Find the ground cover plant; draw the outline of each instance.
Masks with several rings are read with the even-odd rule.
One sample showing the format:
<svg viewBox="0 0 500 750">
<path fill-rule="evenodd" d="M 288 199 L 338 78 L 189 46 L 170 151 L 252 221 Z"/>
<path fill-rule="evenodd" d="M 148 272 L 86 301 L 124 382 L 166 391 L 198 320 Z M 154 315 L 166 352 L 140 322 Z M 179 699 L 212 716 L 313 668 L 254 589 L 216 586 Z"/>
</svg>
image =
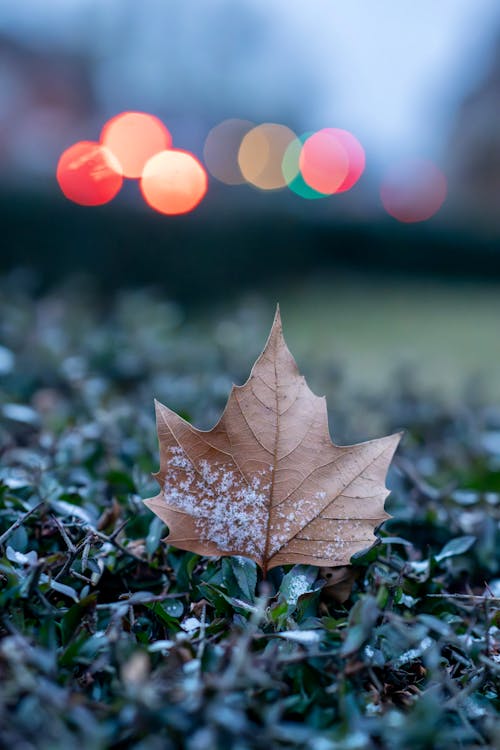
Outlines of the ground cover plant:
<svg viewBox="0 0 500 750">
<path fill-rule="evenodd" d="M 352 392 L 336 370 L 306 373 L 312 386 L 321 381 L 336 419 L 331 433 L 342 444 L 406 429 L 388 479 L 392 493 L 385 508 L 394 516 L 379 528 L 379 544 L 355 556 L 351 569 L 290 566 L 273 568 L 265 581 L 253 562 L 241 557 L 209 558 L 162 544 L 168 529 L 141 502 L 158 491 L 150 473 L 158 469 L 153 394 L 200 427 L 212 427 L 226 401 L 232 379 L 242 384 L 262 342 L 256 331 L 257 308 L 243 305 L 209 334 L 184 320 L 180 310 L 149 291 L 122 292 L 100 303 L 85 284 L 72 284 L 32 301 L 29 276 L 19 274 L 0 283 L 0 730 L 3 746 L 14 748 L 186 748 L 190 750 L 272 748 L 331 750 L 363 748 L 493 748 L 498 738 L 499 580 L 500 407 L 465 400 L 452 408 L 395 378 L 380 395 Z"/>
</svg>

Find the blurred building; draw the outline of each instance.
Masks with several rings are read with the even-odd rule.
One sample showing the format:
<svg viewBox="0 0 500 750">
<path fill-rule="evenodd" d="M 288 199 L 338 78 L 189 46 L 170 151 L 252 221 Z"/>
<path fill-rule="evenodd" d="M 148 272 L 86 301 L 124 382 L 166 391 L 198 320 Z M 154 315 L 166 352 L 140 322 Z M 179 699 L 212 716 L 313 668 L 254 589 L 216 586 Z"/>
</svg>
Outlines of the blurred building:
<svg viewBox="0 0 500 750">
<path fill-rule="evenodd" d="M 500 230 L 500 131 L 499 126 L 500 104 L 500 35 L 486 72 L 475 88 L 465 97 L 456 117 L 454 128 L 449 141 L 448 168 L 450 191 L 450 205 L 454 207 L 454 218 L 461 214 L 468 222 L 481 223 L 487 228 Z"/>
<path fill-rule="evenodd" d="M 2 183 L 24 182 L 26 173 L 33 175 L 51 175 L 62 149 L 89 130 L 89 123 L 95 115 L 96 105 L 91 83 L 91 72 L 88 58 L 60 50 L 40 49 L 7 36 L 0 36 L 0 167 Z"/>
</svg>

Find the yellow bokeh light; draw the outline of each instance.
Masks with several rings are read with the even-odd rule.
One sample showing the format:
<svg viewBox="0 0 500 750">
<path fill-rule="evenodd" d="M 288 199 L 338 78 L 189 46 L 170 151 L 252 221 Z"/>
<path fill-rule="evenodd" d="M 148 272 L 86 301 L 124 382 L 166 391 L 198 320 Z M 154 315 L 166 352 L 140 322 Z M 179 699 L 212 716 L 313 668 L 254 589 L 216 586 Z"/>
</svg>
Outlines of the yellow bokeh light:
<svg viewBox="0 0 500 750">
<path fill-rule="evenodd" d="M 238 162 L 242 175 L 249 183 L 263 190 L 273 190 L 285 187 L 287 183 L 283 175 L 282 164 L 285 153 L 290 143 L 296 139 L 295 133 L 289 128 L 283 125 L 272 123 L 264 123 L 254 128 L 247 133 L 242 140 L 238 155 Z"/>
</svg>

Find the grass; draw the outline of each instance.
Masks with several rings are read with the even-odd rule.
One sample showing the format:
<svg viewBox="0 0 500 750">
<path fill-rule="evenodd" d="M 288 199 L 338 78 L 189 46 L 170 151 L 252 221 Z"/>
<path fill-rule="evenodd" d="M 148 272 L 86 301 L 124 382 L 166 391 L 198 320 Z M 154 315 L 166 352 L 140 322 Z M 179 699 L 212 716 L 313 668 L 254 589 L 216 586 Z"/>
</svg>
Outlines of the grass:
<svg viewBox="0 0 500 750">
<path fill-rule="evenodd" d="M 498 330 L 500 319 L 500 286 L 497 282 L 487 283 L 379 276 L 348 275 L 342 274 L 308 278 L 291 286 L 272 285 L 255 297 L 266 310 L 266 315 L 260 317 L 261 335 L 265 336 L 274 305 L 280 300 L 287 337 L 299 360 L 327 365 L 333 361 L 341 367 L 350 383 L 365 390 L 377 391 L 403 371 L 409 374 L 421 390 L 432 390 L 443 398 L 460 399 L 465 383 L 473 384 L 490 400 L 500 398 L 500 350 L 498 344 Z"/>
<path fill-rule="evenodd" d="M 150 475 L 158 461 L 152 402 L 154 395 L 201 426 L 211 426 L 223 407 L 232 380 L 242 383 L 262 340 L 267 311 L 249 303 L 201 325 L 184 320 L 182 311 L 149 292 L 124 292 L 104 301 L 93 298 L 91 289 L 73 284 L 33 301 L 19 276 L 0 285 L 0 733 L 3 746 L 30 750 L 132 748 L 136 750 L 294 748 L 309 750 L 494 748 L 498 731 L 499 613 L 500 584 L 498 510 L 500 491 L 500 413 L 492 403 L 461 400 L 458 405 L 425 394 L 406 378 L 389 379 L 382 389 L 366 377 L 347 379 L 325 358 L 307 359 L 309 322 L 293 307 L 312 299 L 311 289 L 296 290 L 282 306 L 290 345 L 303 357 L 314 389 L 326 391 L 338 441 L 364 439 L 405 427 L 406 435 L 388 479 L 392 492 L 386 508 L 394 516 L 379 529 L 379 543 L 356 558 L 346 571 L 324 570 L 301 566 L 274 570 L 265 584 L 252 563 L 240 558 L 207 559 L 162 543 L 166 530 L 141 502 L 157 488 Z M 333 298 L 327 287 L 315 297 L 324 310 L 316 315 L 318 341 L 346 343 L 350 326 L 369 326 L 380 335 L 381 309 L 369 323 L 360 310 L 339 318 L 342 296 Z M 329 327 L 337 317 L 342 321 L 334 333 Z"/>
</svg>

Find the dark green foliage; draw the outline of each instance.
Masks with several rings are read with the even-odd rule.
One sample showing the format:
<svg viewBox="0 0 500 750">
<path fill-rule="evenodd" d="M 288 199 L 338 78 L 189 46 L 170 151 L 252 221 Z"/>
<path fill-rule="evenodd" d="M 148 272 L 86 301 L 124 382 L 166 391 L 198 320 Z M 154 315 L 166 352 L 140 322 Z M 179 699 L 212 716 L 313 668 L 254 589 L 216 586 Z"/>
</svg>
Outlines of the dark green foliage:
<svg viewBox="0 0 500 750">
<path fill-rule="evenodd" d="M 258 349 L 251 310 L 242 310 L 237 327 L 209 337 L 180 323 L 180 312 L 145 293 L 122 294 L 99 313 L 89 293 L 75 288 L 33 303 L 19 291 L 19 281 L 2 287 L 0 370 L 0 745 L 15 750 L 134 748 L 138 750 L 288 748 L 317 750 L 493 748 L 498 730 L 499 537 L 498 514 L 500 411 L 477 406 L 450 410 L 395 383 L 386 396 L 367 398 L 336 387 L 328 402 L 336 417 L 335 438 L 346 443 L 403 427 L 408 431 L 390 476 L 393 492 L 387 507 L 394 517 L 380 530 L 381 542 L 352 561 L 360 572 L 348 602 L 336 605 L 316 568 L 274 569 L 265 583 L 253 564 L 241 558 L 209 560 L 164 545 L 165 527 L 142 505 L 141 498 L 154 493 L 157 450 L 152 403 L 154 395 L 206 428 L 215 421 L 227 396 L 231 376 L 241 383 Z"/>
<path fill-rule="evenodd" d="M 313 270 L 322 274 L 343 269 L 414 273 L 492 280 L 500 277 L 500 258 L 496 233 L 464 231 L 464 227 L 453 229 L 448 222 L 399 225 L 388 217 L 360 220 L 352 214 L 352 201 L 348 193 L 336 195 L 335 203 L 305 201 L 287 192 L 262 194 L 244 187 L 235 202 L 228 200 L 227 188 L 212 183 L 207 198 L 195 212 L 166 222 L 165 217 L 121 201 L 88 212 L 66 200 L 58 191 L 55 180 L 51 180 L 45 192 L 14 194 L 11 184 L 7 193 L 0 191 L 0 221 L 2 228 L 0 273 L 4 274 L 22 263 L 36 269 L 38 281 L 44 289 L 76 272 L 91 274 L 102 293 L 129 285 L 160 284 L 169 297 L 192 304 L 225 298 L 230 293 L 240 293 L 268 281 L 301 280 Z"/>
</svg>

